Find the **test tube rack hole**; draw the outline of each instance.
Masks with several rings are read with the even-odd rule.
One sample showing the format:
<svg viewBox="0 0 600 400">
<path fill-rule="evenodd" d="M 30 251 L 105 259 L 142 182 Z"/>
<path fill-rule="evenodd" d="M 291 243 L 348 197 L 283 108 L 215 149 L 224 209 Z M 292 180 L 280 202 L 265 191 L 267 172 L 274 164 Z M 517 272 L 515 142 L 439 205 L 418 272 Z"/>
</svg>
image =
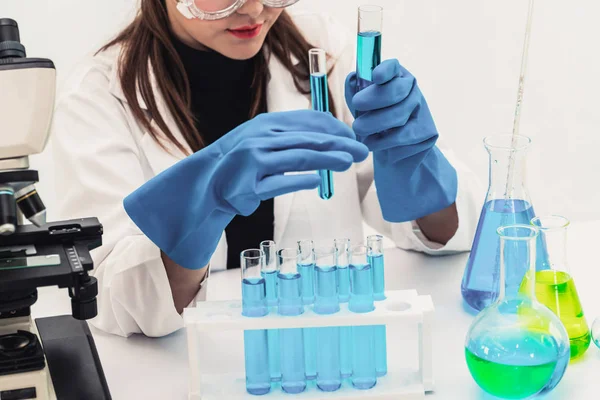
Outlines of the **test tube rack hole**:
<svg viewBox="0 0 600 400">
<path fill-rule="evenodd" d="M 355 400 L 362 399 L 385 400 L 410 400 L 425 399 L 426 392 L 433 391 L 432 329 L 434 308 L 431 297 L 420 295 L 414 290 L 386 291 L 386 299 L 376 303 L 376 309 L 372 312 L 360 314 L 350 312 L 347 308 L 347 303 L 342 304 L 339 314 L 320 315 L 307 308 L 302 315 L 291 317 L 282 316 L 272 313 L 259 319 L 241 316 L 241 300 L 199 302 L 195 307 L 185 309 L 183 314 L 187 333 L 189 361 L 189 400 L 247 400 L 268 399 Z M 301 328 L 339 326 L 357 326 L 361 325 L 387 325 L 388 375 L 379 378 L 374 388 L 367 390 L 357 390 L 345 379 L 342 388 L 334 392 L 322 392 L 312 382 L 303 393 L 293 395 L 284 393 L 275 383 L 270 393 L 260 396 L 252 395 L 246 392 L 243 356 L 243 330 Z M 404 362 L 407 355 L 402 351 L 398 351 L 398 338 L 407 337 L 405 332 L 411 332 L 406 348 L 416 349 L 416 358 L 409 369 Z"/>
</svg>

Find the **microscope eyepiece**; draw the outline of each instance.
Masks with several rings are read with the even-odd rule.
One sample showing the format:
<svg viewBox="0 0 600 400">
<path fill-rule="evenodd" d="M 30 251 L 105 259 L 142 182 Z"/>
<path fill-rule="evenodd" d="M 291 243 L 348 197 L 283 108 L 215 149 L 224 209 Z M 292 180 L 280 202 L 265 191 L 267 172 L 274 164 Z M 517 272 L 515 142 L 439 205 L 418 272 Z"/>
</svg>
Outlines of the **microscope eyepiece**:
<svg viewBox="0 0 600 400">
<path fill-rule="evenodd" d="M 0 19 L 0 59 L 7 58 L 26 58 L 26 51 L 24 46 L 20 42 L 20 36 L 17 22 L 8 18 Z"/>
</svg>

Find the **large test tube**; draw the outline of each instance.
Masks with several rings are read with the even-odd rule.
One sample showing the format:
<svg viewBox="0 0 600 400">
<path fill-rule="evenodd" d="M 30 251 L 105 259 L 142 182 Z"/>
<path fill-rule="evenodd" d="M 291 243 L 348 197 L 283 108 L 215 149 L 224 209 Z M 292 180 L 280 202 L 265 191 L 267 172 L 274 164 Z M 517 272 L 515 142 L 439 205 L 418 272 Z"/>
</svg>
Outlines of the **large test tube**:
<svg viewBox="0 0 600 400">
<path fill-rule="evenodd" d="M 268 312 L 266 297 L 265 281 L 261 274 L 265 261 L 264 253 L 259 249 L 249 249 L 241 252 L 240 257 L 242 280 L 242 315 L 253 318 L 265 316 Z M 267 330 L 246 330 L 244 334 L 244 345 L 246 380 L 246 388 L 249 394 L 262 395 L 268 393 L 271 388 L 271 379 L 269 369 Z"/>
<path fill-rule="evenodd" d="M 313 311 L 318 314 L 334 314 L 340 311 L 336 260 L 337 249 L 333 246 L 315 248 L 315 284 L 316 298 Z M 341 386 L 340 349 L 340 327 L 325 327 L 317 329 L 317 348 L 316 365 L 317 375 L 316 382 L 319 389 L 329 392 L 338 390 Z"/>
<path fill-rule="evenodd" d="M 327 72 L 326 59 L 326 52 L 322 49 L 314 48 L 309 50 L 310 79 L 312 106 L 313 110 L 324 112 L 329 112 Z M 319 196 L 323 199 L 329 199 L 334 195 L 333 180 L 333 173 L 329 170 L 319 170 L 318 172 L 321 178 L 321 183 L 318 189 Z"/>
<path fill-rule="evenodd" d="M 384 260 L 383 251 L 383 237 L 380 235 L 371 235 L 367 237 L 368 257 L 373 273 L 373 289 L 375 301 L 385 300 Z M 377 375 L 381 377 L 387 374 L 387 350 L 386 325 L 379 325 L 375 327 L 376 365 Z"/>
<path fill-rule="evenodd" d="M 306 383 L 303 338 L 303 328 L 293 328 L 291 329 L 282 329 L 278 332 L 280 337 L 281 377 L 282 389 L 286 392 L 292 394 L 303 392 L 306 387 Z M 288 316 L 296 316 L 304 313 L 301 289 L 302 278 L 298 270 L 299 252 L 294 248 L 277 250 L 277 263 L 279 268 L 278 279 L 278 291 L 279 297 L 278 314 Z"/>
<path fill-rule="evenodd" d="M 383 17 L 383 11 L 382 7 L 374 5 L 364 5 L 359 7 L 358 12 L 357 60 L 357 90 L 360 91 L 373 83 L 373 71 L 381 62 L 382 25 Z"/>
<path fill-rule="evenodd" d="M 265 262 L 261 274 L 265 280 L 267 304 L 270 308 L 278 305 L 277 281 L 278 269 L 276 259 L 276 254 L 277 246 L 275 242 L 271 240 L 267 240 L 260 243 L 260 249 L 264 252 L 265 258 Z M 267 331 L 268 337 L 269 363 L 271 382 L 279 382 L 281 379 L 279 345 L 279 329 L 270 329 Z"/>
<path fill-rule="evenodd" d="M 312 240 L 303 240 L 298 242 L 298 250 L 299 254 L 298 269 L 302 277 L 302 296 L 304 305 L 308 305 L 313 304 L 315 299 L 314 286 L 315 263 L 314 244 Z M 316 328 L 304 328 L 304 343 L 306 376 L 308 380 L 312 380 L 316 378 L 316 354 L 317 350 L 316 337 Z"/>
<path fill-rule="evenodd" d="M 369 389 L 376 385 L 377 381 L 375 347 L 374 326 L 352 326 L 352 366 L 353 368 L 351 380 L 354 387 L 361 390 Z M 368 250 L 367 246 L 353 246 L 350 251 L 350 266 L 351 288 L 349 304 L 349 310 L 356 313 L 366 313 L 374 310 L 373 290 L 371 266 L 368 261 Z"/>
</svg>

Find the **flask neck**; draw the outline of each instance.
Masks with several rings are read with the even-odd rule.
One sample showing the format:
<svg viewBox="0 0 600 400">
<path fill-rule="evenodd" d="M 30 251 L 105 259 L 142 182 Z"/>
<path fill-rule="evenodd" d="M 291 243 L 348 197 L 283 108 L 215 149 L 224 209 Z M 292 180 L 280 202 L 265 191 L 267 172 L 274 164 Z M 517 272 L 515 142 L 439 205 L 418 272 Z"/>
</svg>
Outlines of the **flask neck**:
<svg viewBox="0 0 600 400">
<path fill-rule="evenodd" d="M 532 224 L 540 229 L 540 233 L 537 240 L 537 270 L 552 270 L 569 273 L 567 250 L 567 230 L 570 222 L 565 218 L 560 216 L 543 216 L 532 219 Z"/>
<path fill-rule="evenodd" d="M 488 149 L 489 155 L 489 184 L 487 200 L 502 199 L 518 199 L 530 202 L 525 180 L 526 174 L 526 150 Z"/>
<path fill-rule="evenodd" d="M 512 225 L 501 227 L 497 230 L 500 237 L 500 282 L 499 301 L 511 300 L 524 295 L 535 300 L 535 273 L 536 251 L 536 243 L 538 236 L 538 231 L 536 227 L 523 224 L 521 225 Z M 530 279 L 523 279 L 526 273 Z"/>
</svg>

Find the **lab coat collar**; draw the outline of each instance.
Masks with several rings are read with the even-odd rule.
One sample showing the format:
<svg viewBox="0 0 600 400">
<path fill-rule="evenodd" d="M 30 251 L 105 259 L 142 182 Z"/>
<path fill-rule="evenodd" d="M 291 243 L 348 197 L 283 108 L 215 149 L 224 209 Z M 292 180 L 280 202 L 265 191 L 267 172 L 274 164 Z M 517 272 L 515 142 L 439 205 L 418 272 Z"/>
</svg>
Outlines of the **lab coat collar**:
<svg viewBox="0 0 600 400">
<path fill-rule="evenodd" d="M 298 92 L 294 84 L 293 77 L 281 62 L 274 56 L 270 56 L 269 61 L 270 78 L 267 87 L 267 98 L 268 112 L 279 112 L 310 108 L 310 102 L 309 97 Z M 142 142 L 149 161 L 156 175 L 187 156 L 171 143 L 165 140 L 161 141 L 166 151 L 153 139 L 146 137 Z M 165 122 L 177 139 L 184 147 L 188 155 L 193 153 L 184 139 L 167 107 L 163 97 L 160 92 L 153 69 L 150 66 L 150 78 L 156 99 L 157 107 Z M 275 216 L 274 241 L 280 241 L 288 221 L 294 197 L 294 192 L 275 198 L 274 212 Z M 109 83 L 109 91 L 122 102 L 127 102 L 120 82 L 118 70 L 119 55 L 121 51 L 119 47 L 119 51 L 115 50 L 114 62 Z M 141 108 L 147 111 L 147 107 L 138 90 L 138 100 Z M 156 131 L 160 131 L 154 120 L 150 122 Z M 300 61 L 293 56 L 292 60 L 295 65 Z"/>
</svg>

